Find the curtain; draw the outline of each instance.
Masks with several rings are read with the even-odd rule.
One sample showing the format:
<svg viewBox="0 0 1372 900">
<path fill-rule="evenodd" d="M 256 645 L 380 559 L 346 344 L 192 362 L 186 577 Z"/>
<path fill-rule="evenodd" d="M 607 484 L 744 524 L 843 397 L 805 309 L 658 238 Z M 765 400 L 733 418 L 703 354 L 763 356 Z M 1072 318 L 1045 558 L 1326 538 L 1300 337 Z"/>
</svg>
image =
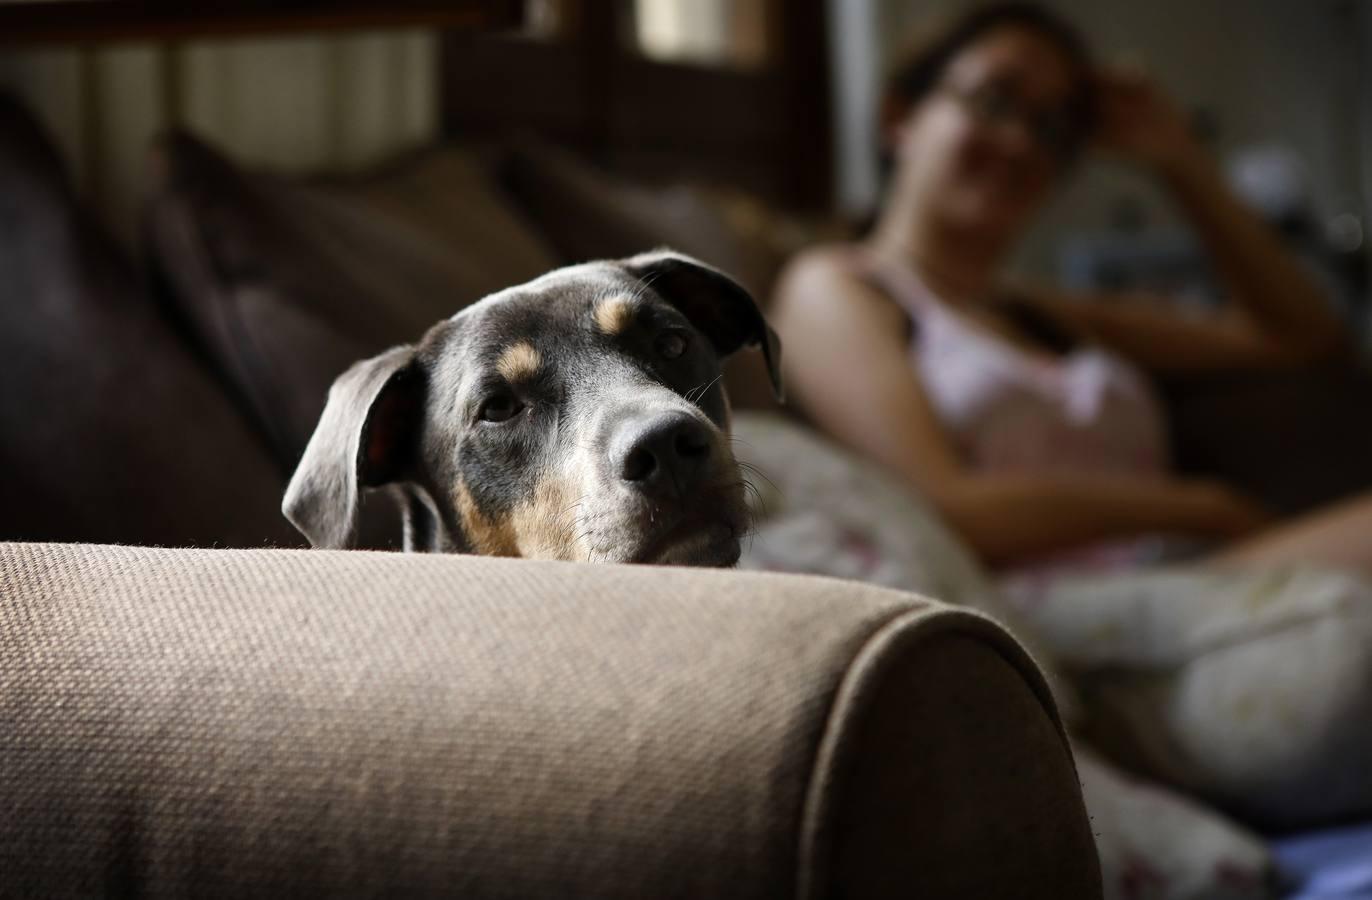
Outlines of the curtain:
<svg viewBox="0 0 1372 900">
<path fill-rule="evenodd" d="M 127 44 L 96 48 L 41 48 L 0 54 L 0 88 L 12 91 L 31 106 L 49 127 L 65 154 L 79 189 L 125 240 L 136 234 L 150 137 L 169 127 L 185 127 L 244 162 L 290 172 L 348 171 L 363 167 L 400 151 L 435 140 L 438 134 L 437 35 L 420 30 L 346 35 L 203 41 L 160 46 Z"/>
</svg>

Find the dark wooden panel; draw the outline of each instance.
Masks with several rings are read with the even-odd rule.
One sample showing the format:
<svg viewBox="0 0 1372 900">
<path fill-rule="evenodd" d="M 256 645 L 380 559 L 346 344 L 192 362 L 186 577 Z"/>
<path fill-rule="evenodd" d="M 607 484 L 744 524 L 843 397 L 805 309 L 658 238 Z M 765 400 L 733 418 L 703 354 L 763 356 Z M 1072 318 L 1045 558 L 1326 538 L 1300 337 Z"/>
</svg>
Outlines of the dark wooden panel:
<svg viewBox="0 0 1372 900">
<path fill-rule="evenodd" d="M 527 132 L 589 150 L 591 120 L 595 114 L 583 56 L 575 45 L 546 43 L 517 39 L 467 39 L 461 36 L 445 38 L 441 67 L 443 133 L 449 138 L 498 137 Z"/>
<path fill-rule="evenodd" d="M 831 205 L 831 165 L 827 41 L 823 0 L 773 0 L 769 15 L 771 58 L 761 67 L 745 69 L 659 62 L 641 56 L 620 41 L 622 5 L 606 0 L 578 0 L 569 4 L 572 26 L 554 40 L 452 37 L 444 42 L 442 96 L 444 135 L 463 139 L 532 134 L 578 150 L 595 161 L 627 174 L 713 180 L 758 192 L 788 207 L 816 209 Z"/>
<path fill-rule="evenodd" d="M 786 95 L 783 80 L 778 73 L 705 68 L 657 63 L 630 57 L 615 65 L 609 113 L 609 145 L 604 154 L 606 163 L 618 171 L 651 180 L 701 180 L 734 185 L 754 193 L 795 204 L 785 156 L 778 156 L 777 149 L 785 144 L 790 132 L 782 101 Z"/>
<path fill-rule="evenodd" d="M 426 26 L 458 30 L 497 30 L 517 27 L 522 21 L 522 0 L 281 0 L 65 0 L 61 2 L 0 3 L 0 44 L 47 42 L 86 43 L 127 40 L 169 40 L 206 36 L 307 31 Z"/>
<path fill-rule="evenodd" d="M 784 73 L 785 107 L 789 134 L 777 151 L 788 160 L 786 194 L 795 198 L 798 205 L 813 208 L 832 209 L 834 200 L 833 179 L 833 127 L 829 45 L 825 0 L 775 0 L 781 13 L 775 20 L 782 33 L 777 41 L 781 53 L 780 66 Z"/>
<path fill-rule="evenodd" d="M 611 128 L 616 139 L 633 143 L 748 146 L 781 138 L 788 131 L 782 104 L 786 95 L 783 79 L 777 73 L 705 68 L 664 64 L 629 58 L 615 66 L 612 77 L 613 91 L 609 102 Z"/>
</svg>

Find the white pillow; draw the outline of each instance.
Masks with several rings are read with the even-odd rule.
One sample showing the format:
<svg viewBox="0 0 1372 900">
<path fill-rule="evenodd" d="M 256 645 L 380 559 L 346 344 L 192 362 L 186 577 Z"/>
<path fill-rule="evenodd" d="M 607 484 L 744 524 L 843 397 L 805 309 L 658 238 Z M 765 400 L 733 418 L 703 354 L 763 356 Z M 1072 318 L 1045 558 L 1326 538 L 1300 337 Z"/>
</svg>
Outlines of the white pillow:
<svg viewBox="0 0 1372 900">
<path fill-rule="evenodd" d="M 1057 663 L 1069 671 L 1090 716 L 1094 742 L 1132 760 L 1142 770 L 1208 798 L 1250 820 L 1281 828 L 1305 827 L 1372 813 L 1372 584 L 1363 577 L 1326 568 L 1219 569 L 1192 566 L 1054 579 L 1015 607 L 1047 647 Z"/>
</svg>

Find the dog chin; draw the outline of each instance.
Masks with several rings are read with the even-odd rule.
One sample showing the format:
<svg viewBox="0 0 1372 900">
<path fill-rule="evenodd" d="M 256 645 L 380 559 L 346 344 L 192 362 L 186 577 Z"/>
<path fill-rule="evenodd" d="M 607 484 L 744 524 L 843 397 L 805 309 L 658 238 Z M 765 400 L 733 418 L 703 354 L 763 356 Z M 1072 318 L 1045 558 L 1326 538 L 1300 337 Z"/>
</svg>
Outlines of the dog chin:
<svg viewBox="0 0 1372 900">
<path fill-rule="evenodd" d="M 708 567 L 730 567 L 736 565 L 740 557 L 741 549 L 737 527 L 721 522 L 704 526 L 679 536 L 669 535 L 667 540 L 656 541 L 635 557 L 634 562 L 661 565 Z"/>
<path fill-rule="evenodd" d="M 722 527 L 708 529 L 670 545 L 651 562 L 661 565 L 712 567 L 732 567 L 738 563 L 741 552 L 741 546 L 737 536 L 732 528 Z"/>
</svg>

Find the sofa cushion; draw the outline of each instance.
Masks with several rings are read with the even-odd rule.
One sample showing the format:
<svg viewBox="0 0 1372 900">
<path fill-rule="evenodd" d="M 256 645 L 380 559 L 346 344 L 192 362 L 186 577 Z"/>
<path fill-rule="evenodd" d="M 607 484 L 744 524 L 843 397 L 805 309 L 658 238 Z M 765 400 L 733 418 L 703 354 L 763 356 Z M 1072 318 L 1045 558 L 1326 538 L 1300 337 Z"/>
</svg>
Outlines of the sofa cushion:
<svg viewBox="0 0 1372 900">
<path fill-rule="evenodd" d="M 532 278 L 555 266 L 554 257 L 487 184 L 484 168 L 475 156 L 452 148 L 420 155 L 371 174 L 347 180 L 305 182 L 243 170 L 205 144 L 184 133 L 161 138 L 154 150 L 149 232 L 152 255 L 175 304 L 272 440 L 282 467 L 292 470 L 317 422 L 329 385 L 349 364 L 396 344 L 417 340 L 427 328 L 487 294 Z"/>
<path fill-rule="evenodd" d="M 0 545 L 0 627 L 9 647 L 0 657 L 0 864 L 7 889 L 40 896 L 138 891 L 167 897 L 216 895 L 557 897 L 1099 897 L 1099 873 L 1070 753 L 1042 679 L 1011 637 L 985 617 L 891 590 L 828 579 L 719 571 L 341 551 L 178 551 L 74 545 Z"/>
<path fill-rule="evenodd" d="M 137 543 L 251 546 L 300 543 L 278 509 L 284 481 L 257 432 L 159 314 L 129 261 L 78 205 L 54 148 L 31 117 L 13 101 L 0 96 L 0 367 L 5 383 L 0 395 L 0 535 L 12 539 L 85 540 Z"/>
<path fill-rule="evenodd" d="M 765 302 L 769 285 L 786 257 L 766 239 L 763 227 L 747 227 L 742 214 L 731 215 L 724 195 L 686 184 L 650 186 L 624 180 L 587 163 L 570 152 L 542 143 L 524 141 L 511 146 L 499 157 L 499 180 L 528 218 L 538 223 L 543 234 L 565 262 L 630 256 L 660 245 L 668 245 L 725 271 Z"/>
<path fill-rule="evenodd" d="M 1180 472 L 1222 480 L 1254 496 L 1278 513 L 1295 516 L 1372 487 L 1372 417 L 1365 413 L 1372 401 L 1372 372 L 1365 366 L 1326 364 L 1305 369 L 1195 374 L 1165 378 L 1161 385 L 1171 431 L 1174 457 Z"/>
</svg>

